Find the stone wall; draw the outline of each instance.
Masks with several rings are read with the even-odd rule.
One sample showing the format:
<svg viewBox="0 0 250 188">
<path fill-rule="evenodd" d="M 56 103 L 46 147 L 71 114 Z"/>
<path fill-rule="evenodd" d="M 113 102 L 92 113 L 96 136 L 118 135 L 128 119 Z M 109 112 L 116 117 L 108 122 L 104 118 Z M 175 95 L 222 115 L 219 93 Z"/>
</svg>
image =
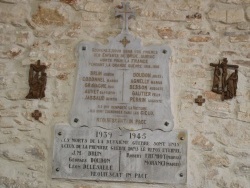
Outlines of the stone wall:
<svg viewBox="0 0 250 188">
<path fill-rule="evenodd" d="M 250 0 L 131 0 L 131 7 L 135 8 L 137 14 L 136 19 L 131 20 L 130 28 L 133 33 L 141 38 L 144 44 L 163 44 L 168 43 L 172 49 L 170 71 L 172 108 L 175 122 L 175 129 L 182 128 L 189 131 L 188 155 L 188 181 L 186 185 L 164 185 L 150 184 L 103 182 L 51 179 L 52 150 L 53 142 L 52 135 L 53 127 L 56 123 L 67 122 L 72 101 L 76 70 L 75 46 L 81 41 L 95 41 L 106 44 L 108 37 L 118 35 L 121 29 L 120 19 L 114 19 L 114 7 L 120 4 L 120 0 L 0 0 L 0 131 L 0 188 L 133 188 L 228 188 L 250 188 Z M 223 57 L 227 57 L 230 64 L 239 64 L 239 76 L 237 98 L 222 102 L 219 95 L 211 92 L 213 69 L 209 64 L 216 63 Z M 28 100 L 24 98 L 29 91 L 28 78 L 29 64 L 34 63 L 39 59 L 48 66 L 48 78 L 45 98 L 41 100 Z M 207 102 L 201 106 L 196 105 L 193 100 L 199 95 L 203 95 Z M 37 108 L 42 112 L 42 116 L 38 122 L 30 115 Z"/>
</svg>

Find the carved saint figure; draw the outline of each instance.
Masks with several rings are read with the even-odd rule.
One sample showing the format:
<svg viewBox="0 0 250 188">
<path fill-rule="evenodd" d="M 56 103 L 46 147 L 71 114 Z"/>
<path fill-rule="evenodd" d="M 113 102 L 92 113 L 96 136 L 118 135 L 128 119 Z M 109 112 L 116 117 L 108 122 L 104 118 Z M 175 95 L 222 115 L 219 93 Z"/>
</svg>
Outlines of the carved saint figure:
<svg viewBox="0 0 250 188">
<path fill-rule="evenodd" d="M 40 59 L 39 61 L 38 59 L 37 64 L 32 64 L 30 65 L 29 76 L 29 83 L 30 89 L 28 95 L 25 97 L 28 99 L 40 99 L 45 97 L 45 92 L 47 80 L 47 73 L 46 75 L 45 70 L 47 68 L 45 65 L 41 65 L 40 63 Z"/>
<path fill-rule="evenodd" d="M 227 58 L 223 58 L 221 65 L 222 69 L 222 92 L 226 91 L 225 90 L 227 78 L 227 62 L 228 62 Z"/>
<path fill-rule="evenodd" d="M 238 69 L 235 69 L 234 76 L 235 77 L 234 82 L 234 98 L 236 95 L 237 88 L 238 78 Z"/>
<path fill-rule="evenodd" d="M 227 80 L 226 85 L 227 83 L 227 92 L 225 98 L 226 99 L 231 99 L 236 96 L 237 85 L 238 79 L 238 70 L 236 69 L 234 73 L 231 74 Z"/>
<path fill-rule="evenodd" d="M 214 75 L 213 84 L 212 91 L 218 93 L 219 94 L 220 93 L 219 89 L 220 83 L 220 78 L 221 72 L 219 68 L 219 65 L 221 64 L 219 64 L 215 66 Z"/>
</svg>

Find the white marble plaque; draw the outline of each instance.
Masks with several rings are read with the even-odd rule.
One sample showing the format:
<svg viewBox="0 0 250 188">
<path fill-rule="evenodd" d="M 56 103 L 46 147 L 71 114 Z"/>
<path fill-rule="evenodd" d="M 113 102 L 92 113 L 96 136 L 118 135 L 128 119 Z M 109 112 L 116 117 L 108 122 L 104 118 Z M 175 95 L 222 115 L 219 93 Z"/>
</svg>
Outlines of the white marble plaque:
<svg viewBox="0 0 250 188">
<path fill-rule="evenodd" d="M 147 129 L 133 131 L 114 129 L 116 130 L 108 130 L 96 127 L 80 127 L 74 128 L 68 125 L 58 125 L 55 127 L 53 159 L 53 168 L 52 170 L 53 178 L 79 179 L 94 180 L 138 182 L 153 183 L 174 183 L 172 184 L 186 183 L 187 159 L 187 133 L 183 130 L 174 130 L 170 132 L 166 132 L 159 130 L 152 131 Z"/>
<path fill-rule="evenodd" d="M 99 126 L 110 129 L 120 127 L 132 127 L 135 129 L 148 128 L 153 130 L 158 129 L 169 131 L 173 129 L 173 119 L 171 111 L 169 77 L 169 60 L 170 50 L 168 46 L 162 45 L 142 46 L 141 41 L 132 35 L 123 33 L 114 38 L 111 38 L 108 44 L 104 45 L 92 42 L 83 42 L 78 45 L 78 65 L 74 100 L 70 117 L 70 123 L 74 126 L 79 126 L 83 125 L 90 126 Z"/>
</svg>

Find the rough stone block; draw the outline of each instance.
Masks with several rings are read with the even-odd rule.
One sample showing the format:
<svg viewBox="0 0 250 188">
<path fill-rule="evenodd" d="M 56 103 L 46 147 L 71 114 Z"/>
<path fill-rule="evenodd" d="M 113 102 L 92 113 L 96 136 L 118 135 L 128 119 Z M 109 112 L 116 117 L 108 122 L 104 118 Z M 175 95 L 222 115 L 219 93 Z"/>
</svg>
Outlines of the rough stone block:
<svg viewBox="0 0 250 188">
<path fill-rule="evenodd" d="M 36 129 L 30 125 L 21 125 L 17 127 L 17 130 L 22 131 L 31 131 Z"/>
<path fill-rule="evenodd" d="M 250 28 L 250 23 L 246 22 L 240 22 L 242 23 L 238 23 L 237 28 L 241 30 L 249 30 Z M 249 8 L 249 10 L 250 10 L 250 9 Z M 249 13 L 249 15 L 250 15 L 250 14 Z"/>
<path fill-rule="evenodd" d="M 43 150 L 40 146 L 36 145 L 33 145 L 35 146 L 25 149 L 25 152 L 33 156 L 38 159 L 43 160 L 45 159 L 45 155 Z"/>
<path fill-rule="evenodd" d="M 208 171 L 206 178 L 210 180 L 215 179 L 213 178 L 219 174 L 219 173 L 217 169 L 212 169 Z"/>
<path fill-rule="evenodd" d="M 240 111 L 243 112 L 248 112 L 250 108 L 250 102 L 243 102 L 245 103 L 241 103 L 240 106 Z"/>
<path fill-rule="evenodd" d="M 230 104 L 226 103 L 223 103 L 223 104 L 220 102 L 210 102 L 209 105 L 207 105 L 208 108 L 212 110 L 224 112 L 230 112 Z"/>
<path fill-rule="evenodd" d="M 248 162 L 244 162 L 246 163 L 238 163 L 234 165 L 234 170 L 235 174 L 243 176 L 248 176 L 246 177 L 250 178 L 250 163 Z"/>
<path fill-rule="evenodd" d="M 250 60 L 250 53 L 248 53 L 246 57 L 247 58 L 249 58 Z"/>
<path fill-rule="evenodd" d="M 208 14 L 208 18 L 210 18 L 212 20 L 225 23 L 238 23 L 243 22 L 245 21 L 244 14 L 244 10 L 242 9 L 225 9 L 214 7 Z"/>
<path fill-rule="evenodd" d="M 227 56 L 238 55 L 237 52 L 233 51 L 222 51 L 221 54 L 223 56 Z"/>
<path fill-rule="evenodd" d="M 250 20 L 250 6 L 248 6 L 246 10 L 246 15 L 248 20 Z"/>
<path fill-rule="evenodd" d="M 246 158 L 250 156 L 250 152 L 247 152 L 247 151 L 234 148 L 225 148 L 224 152 L 229 155 L 233 156 L 237 158 Z"/>
<path fill-rule="evenodd" d="M 28 160 L 26 155 L 25 157 L 19 150 L 12 148 L 14 147 L 9 147 L 9 150 L 5 150 L 2 152 L 2 156 L 6 158 L 11 161 L 19 162 L 23 162 Z"/>
<path fill-rule="evenodd" d="M 77 0 L 60 0 L 60 2 L 62 2 L 66 3 L 70 5 L 73 5 L 77 3 Z"/>
<path fill-rule="evenodd" d="M 11 4 L 20 3 L 26 3 L 29 1 L 25 0 L 0 0 L 0 2 L 5 3 Z"/>
<path fill-rule="evenodd" d="M 223 156 L 210 154 L 206 154 L 204 157 L 206 166 L 211 168 L 212 166 L 223 167 L 228 167 L 230 164 L 229 158 L 227 156 Z"/>
<path fill-rule="evenodd" d="M 6 110 L 17 109 L 19 106 L 20 105 L 12 101 L 10 101 L 4 98 L 1 98 L 0 101 L 0 110 Z"/>
<path fill-rule="evenodd" d="M 139 15 L 143 17 L 147 17 L 149 19 L 156 20 L 173 21 L 186 21 L 186 14 L 183 12 L 174 11 L 170 11 L 155 9 L 143 9 L 139 10 Z"/>
<path fill-rule="evenodd" d="M 157 30 L 160 37 L 164 39 L 164 38 L 168 39 L 168 38 L 172 39 L 175 38 L 174 35 L 174 31 L 170 28 L 158 28 Z"/>
<path fill-rule="evenodd" d="M 58 74 L 56 77 L 57 79 L 62 80 L 67 80 L 68 78 L 69 73 L 60 73 L 62 74 Z"/>
<path fill-rule="evenodd" d="M 226 10 L 221 10 L 217 8 L 213 8 L 208 14 L 208 18 L 215 21 L 218 21 L 226 23 L 227 18 L 227 14 Z"/>
<path fill-rule="evenodd" d="M 32 109 L 36 107 L 37 103 L 37 101 L 33 100 L 26 100 L 28 101 L 24 101 L 22 105 L 23 108 L 26 109 Z"/>
<path fill-rule="evenodd" d="M 97 13 L 87 12 L 82 12 L 81 15 L 82 15 L 82 19 L 86 21 L 98 21 L 99 18 L 98 17 Z"/>
<path fill-rule="evenodd" d="M 250 68 L 250 59 L 249 61 L 245 60 L 233 60 L 232 62 L 238 65 L 239 65 Z"/>
<path fill-rule="evenodd" d="M 0 144 L 5 144 L 9 142 L 10 140 L 10 138 L 9 137 L 5 135 L 0 133 Z"/>
<path fill-rule="evenodd" d="M 18 115 L 19 114 L 15 111 L 11 110 L 1 110 L 0 113 L 0 117 L 17 117 Z"/>
<path fill-rule="evenodd" d="M 220 2 L 230 4 L 246 4 L 250 3 L 250 0 L 220 0 Z"/>
<path fill-rule="evenodd" d="M 196 60 L 198 59 L 191 57 L 182 57 L 181 59 L 180 57 L 180 61 L 179 59 L 180 63 L 187 63 L 192 64 L 198 61 Z"/>
<path fill-rule="evenodd" d="M 15 45 L 6 45 L 4 46 L 0 46 L 0 58 L 7 59 L 12 59 L 22 54 L 23 54 L 24 51 L 22 47 Z"/>
<path fill-rule="evenodd" d="M 175 73 L 176 76 L 179 77 L 183 77 L 181 76 L 186 75 L 189 79 L 192 78 L 204 78 L 206 77 L 206 73 L 204 69 L 196 68 L 194 69 L 193 67 L 192 69 L 185 66 L 181 66 L 183 67 L 178 68 Z"/>
<path fill-rule="evenodd" d="M 4 23 L 0 23 L 0 40 L 2 45 L 8 45 L 14 43 L 16 40 L 16 28 L 9 24 Z"/>
<path fill-rule="evenodd" d="M 179 31 L 175 31 L 173 30 L 169 27 L 164 27 L 162 28 L 157 28 L 158 34 L 162 39 L 172 39 L 185 38 L 183 37 L 187 34 L 185 32 Z"/>
<path fill-rule="evenodd" d="M 109 4 L 101 2 L 90 2 L 86 3 L 85 7 L 85 11 L 92 12 L 107 12 L 107 11 L 109 8 Z"/>
<path fill-rule="evenodd" d="M 28 92 L 28 87 L 27 90 L 10 90 L 6 92 L 6 98 L 10 100 L 19 100 L 24 99 Z"/>
<path fill-rule="evenodd" d="M 7 84 L 6 79 L 5 77 L 0 77 L 0 90 L 5 89 L 7 88 Z M 1 64 L 0 66 L 1 68 Z M 0 104 L 0 106 L 1 106 L 1 105 Z"/>
<path fill-rule="evenodd" d="M 227 11 L 227 19 L 226 23 L 237 23 L 244 22 L 245 20 L 244 16 L 245 17 L 244 13 L 245 14 L 243 9 L 230 9 L 228 10 Z"/>
<path fill-rule="evenodd" d="M 30 186 L 28 182 L 29 181 L 25 182 L 22 180 L 17 180 L 7 177 L 1 176 L 0 179 L 0 185 L 1 185 L 5 186 L 2 188 L 9 188 L 13 187 L 14 188 L 14 187 L 23 188 L 34 188 L 34 186 Z"/>
<path fill-rule="evenodd" d="M 201 24 L 195 23 L 191 23 L 193 24 L 189 24 L 187 27 L 188 29 L 195 30 L 200 30 L 201 28 Z"/>
<path fill-rule="evenodd" d="M 5 128 L 10 129 L 8 128 L 13 128 L 14 126 L 12 122 L 6 121 L 1 120 L 0 123 L 0 128 Z"/>
<path fill-rule="evenodd" d="M 7 45 L 3 46 L 0 46 L 0 58 L 7 59 L 16 59 L 22 56 L 25 51 L 25 48 L 22 47 L 18 45 Z"/>
<path fill-rule="evenodd" d="M 178 49 L 180 52 L 180 54 L 190 56 L 196 56 L 196 57 L 200 55 L 202 51 L 201 49 L 189 48 L 178 48 Z"/>
<path fill-rule="evenodd" d="M 192 144 L 197 146 L 204 150 L 209 150 L 209 151 L 213 149 L 214 144 L 210 142 L 207 138 L 200 134 L 201 135 L 197 135 L 192 141 Z"/>
<path fill-rule="evenodd" d="M 248 112 L 238 112 L 237 118 L 242 121 L 249 122 L 250 122 L 250 113 Z"/>
<path fill-rule="evenodd" d="M 31 162 L 27 164 L 27 167 L 29 170 L 36 171 L 44 173 L 46 168 L 44 167 L 46 166 L 42 163 L 35 162 Z"/>
<path fill-rule="evenodd" d="M 6 53 L 7 55 L 10 59 L 18 57 L 18 56 L 24 52 L 24 49 L 23 49 L 18 46 L 12 46 Z"/>
<path fill-rule="evenodd" d="M 208 42 L 212 40 L 212 38 L 208 36 L 195 36 L 188 39 L 190 42 Z"/>
<path fill-rule="evenodd" d="M 230 3 L 239 4 L 243 1 L 241 0 L 220 0 L 220 2 L 225 3 L 232 4 Z"/>
<path fill-rule="evenodd" d="M 221 100 L 221 95 L 215 93 L 211 91 L 205 91 L 204 93 L 207 99 L 216 100 L 216 101 Z"/>
<path fill-rule="evenodd" d="M 16 34 L 16 44 L 18 44 L 22 46 L 29 46 L 33 45 L 34 41 L 34 36 L 32 32 L 30 31 L 17 31 Z"/>
<path fill-rule="evenodd" d="M 64 17 L 57 11 L 50 9 L 43 8 L 39 7 L 38 12 L 32 16 L 32 21 L 37 24 L 40 25 L 53 25 L 62 26 L 66 21 Z"/>
<path fill-rule="evenodd" d="M 31 9 L 29 5 L 30 4 L 1 4 L 0 18 L 0 22 L 3 23 L 11 23 L 16 26 L 26 26 L 25 20 L 29 18 Z"/>
<path fill-rule="evenodd" d="M 72 69 L 76 67 L 76 63 L 57 63 L 54 65 L 56 70 L 67 70 Z"/>
<path fill-rule="evenodd" d="M 244 35 L 239 35 L 231 36 L 229 39 L 229 41 L 233 43 L 242 42 L 249 42 L 250 40 L 250 39 L 249 35 L 246 35 L 242 34 Z"/>
</svg>

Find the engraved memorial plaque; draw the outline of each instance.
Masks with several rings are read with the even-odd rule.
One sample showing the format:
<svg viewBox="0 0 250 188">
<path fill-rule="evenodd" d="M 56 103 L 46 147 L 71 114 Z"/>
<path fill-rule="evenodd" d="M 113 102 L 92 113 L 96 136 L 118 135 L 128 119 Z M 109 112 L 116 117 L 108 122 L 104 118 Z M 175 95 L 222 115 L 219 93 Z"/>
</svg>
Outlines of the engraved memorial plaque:
<svg viewBox="0 0 250 188">
<path fill-rule="evenodd" d="M 84 125 L 91 127 L 98 126 L 109 129 L 123 127 L 136 129 L 147 128 L 153 130 L 160 129 L 166 131 L 172 130 L 174 125 L 171 109 L 170 96 L 169 73 L 169 59 L 171 51 L 167 45 L 160 45 L 143 46 L 140 39 L 129 33 L 128 28 L 128 20 L 133 14 L 128 2 L 123 2 L 121 8 L 116 8 L 116 16 L 123 16 L 123 28 L 121 34 L 115 37 L 111 37 L 108 44 L 105 45 L 93 42 L 81 42 L 77 49 L 78 63 L 76 83 L 74 100 L 70 116 L 70 122 L 72 126 L 77 127 Z"/>
<path fill-rule="evenodd" d="M 53 161 L 53 168 L 52 173 L 54 178 L 80 179 L 93 180 L 120 181 L 155 183 L 186 183 L 187 176 L 186 172 L 187 168 L 187 133 L 183 130 L 173 130 L 170 132 L 165 132 L 161 130 L 152 131 L 147 129 L 132 131 L 116 129 L 112 130 L 108 130 L 97 127 L 74 127 L 66 125 L 58 125 L 55 127 Z"/>
</svg>

